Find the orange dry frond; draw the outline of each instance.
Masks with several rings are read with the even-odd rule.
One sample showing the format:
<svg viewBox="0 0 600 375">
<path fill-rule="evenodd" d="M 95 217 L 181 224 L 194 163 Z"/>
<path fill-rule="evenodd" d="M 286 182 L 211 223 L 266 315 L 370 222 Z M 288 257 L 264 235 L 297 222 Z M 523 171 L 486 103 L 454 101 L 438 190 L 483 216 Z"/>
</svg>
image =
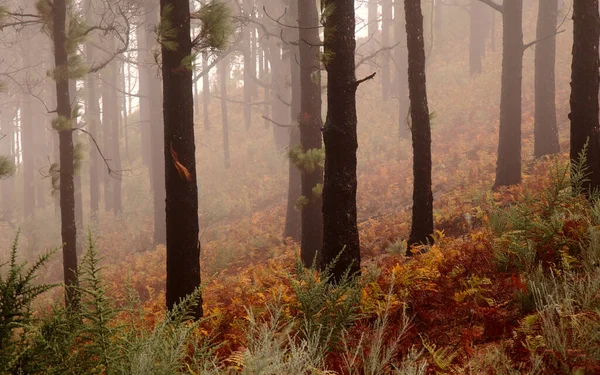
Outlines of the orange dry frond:
<svg viewBox="0 0 600 375">
<path fill-rule="evenodd" d="M 189 182 L 191 181 L 191 175 L 187 168 L 184 166 L 179 162 L 177 154 L 173 148 L 172 143 L 170 149 L 170 150 L 174 165 L 180 176 L 182 178 Z"/>
</svg>

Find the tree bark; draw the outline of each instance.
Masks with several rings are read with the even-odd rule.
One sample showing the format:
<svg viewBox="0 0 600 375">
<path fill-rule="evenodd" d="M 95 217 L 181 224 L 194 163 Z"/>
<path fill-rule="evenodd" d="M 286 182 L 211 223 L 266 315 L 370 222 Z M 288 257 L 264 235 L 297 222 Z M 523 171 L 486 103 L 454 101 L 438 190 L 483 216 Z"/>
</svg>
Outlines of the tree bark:
<svg viewBox="0 0 600 375">
<path fill-rule="evenodd" d="M 22 167 L 23 173 L 23 199 L 24 197 L 23 214 L 24 218 L 34 218 L 36 211 L 36 198 L 34 180 L 35 152 L 35 138 L 33 126 L 33 115 L 32 96 L 28 93 L 23 93 L 22 98 L 21 124 L 22 150 L 22 155 L 23 163 Z M 26 59 L 26 66 L 30 66 L 28 59 Z M 25 46 L 26 50 L 29 47 Z M 27 50 L 25 53 L 28 54 Z"/>
<path fill-rule="evenodd" d="M 524 49 L 523 42 L 522 19 L 522 0 L 505 0 L 503 7 L 503 49 L 502 68 L 499 139 L 497 167 L 494 187 L 513 185 L 521 182 L 521 110 L 522 76 L 523 56 Z"/>
<path fill-rule="evenodd" d="M 536 39 L 540 41 L 535 46 L 535 109 L 534 132 L 534 157 L 539 158 L 546 155 L 556 154 L 560 152 L 556 114 L 555 93 L 556 30 L 558 14 L 558 0 L 546 0 L 540 2 L 539 6 Z"/>
<path fill-rule="evenodd" d="M 192 45 L 190 35 L 190 10 L 188 0 L 160 0 L 161 14 L 168 18 L 176 35 L 172 38 L 177 48 L 171 49 L 162 46 L 163 104 L 166 205 L 167 261 L 166 300 L 167 306 L 170 310 L 183 299 L 194 292 L 200 285 L 200 251 L 198 209 L 198 196 L 195 151 L 192 72 L 182 62 L 192 54 Z M 193 312 L 195 318 L 202 317 L 202 302 L 200 299 Z M 166 7 L 171 12 L 165 13 Z"/>
<path fill-rule="evenodd" d="M 321 268 L 334 262 L 332 270 L 332 282 L 339 281 L 347 270 L 352 275 L 360 273 L 360 248 L 357 221 L 356 195 L 357 183 L 356 169 L 357 165 L 357 133 L 356 92 L 358 85 L 355 75 L 355 17 L 354 2 L 350 0 L 324 0 L 325 6 L 332 6 L 331 14 L 325 19 L 324 42 L 325 55 L 332 57 L 325 64 L 328 75 L 327 90 L 327 116 L 323 134 L 326 154 L 323 193 L 323 208 L 324 232 Z M 390 14 L 384 12 L 385 17 Z"/>
<path fill-rule="evenodd" d="M 585 165 L 589 174 L 588 179 L 584 185 L 584 191 L 587 195 L 600 188 L 600 161 L 599 110 L 598 100 L 600 79 L 599 74 L 599 60 L 600 18 L 598 10 L 599 0 L 576 0 L 573 4 L 573 37 L 571 89 L 570 105 L 571 109 L 569 116 L 571 122 L 570 133 L 570 160 L 575 165 L 579 160 L 579 156 L 587 146 Z"/>
<path fill-rule="evenodd" d="M 423 19 L 420 0 L 405 0 L 406 26 L 408 54 L 408 79 L 410 100 L 413 150 L 413 174 L 414 178 L 413 191 L 412 225 L 408 245 L 407 255 L 411 255 L 410 247 L 414 245 L 432 243 L 433 225 L 433 202 L 432 185 L 431 134 L 426 85 L 426 74 L 425 55 L 423 33 Z"/>
<path fill-rule="evenodd" d="M 76 308 L 78 304 L 78 297 L 74 287 L 77 283 L 77 251 L 76 238 L 77 234 L 75 218 L 74 163 L 73 129 L 65 125 L 66 129 L 58 130 L 59 138 L 60 172 L 60 202 L 61 224 L 61 234 L 63 245 L 63 258 L 64 280 L 66 287 L 65 301 L 67 306 Z M 54 0 L 52 9 L 53 13 L 52 34 L 54 53 L 57 112 L 62 121 L 71 121 L 71 108 L 69 92 L 67 37 L 66 29 L 67 13 L 66 0 Z"/>
<path fill-rule="evenodd" d="M 90 207 L 90 212 L 93 222 L 97 219 L 99 209 L 100 191 L 100 156 L 91 139 L 90 141 L 89 151 L 90 165 L 89 169 Z M 100 122 L 100 108 L 97 93 L 97 85 L 92 75 L 88 74 L 86 81 L 86 89 L 87 97 L 85 111 L 88 130 L 91 136 L 98 141 L 98 125 Z M 95 58 L 95 48 L 88 44 L 86 47 L 87 60 L 90 64 Z"/>
<path fill-rule="evenodd" d="M 322 105 L 321 94 L 320 55 L 320 40 L 318 27 L 319 17 L 315 0 L 298 0 L 299 22 L 299 41 L 300 83 L 301 94 L 300 113 L 298 119 L 302 152 L 322 149 L 322 129 L 321 109 Z M 301 216 L 302 235 L 301 240 L 301 260 L 306 267 L 311 267 L 315 261 L 319 264 L 315 256 L 320 253 L 323 243 L 323 225 L 321 192 L 323 180 L 323 169 L 317 165 L 308 168 L 304 166 L 301 170 L 301 193 L 307 200 L 307 204 L 302 207 Z"/>
</svg>

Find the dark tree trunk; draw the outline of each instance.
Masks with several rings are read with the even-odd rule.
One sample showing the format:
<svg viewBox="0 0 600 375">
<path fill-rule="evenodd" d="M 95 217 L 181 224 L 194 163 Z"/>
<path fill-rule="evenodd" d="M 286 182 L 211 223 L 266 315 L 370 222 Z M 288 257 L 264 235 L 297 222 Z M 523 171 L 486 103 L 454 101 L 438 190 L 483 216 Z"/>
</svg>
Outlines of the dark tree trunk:
<svg viewBox="0 0 600 375">
<path fill-rule="evenodd" d="M 333 281 L 339 280 L 347 270 L 352 275 L 360 273 L 360 248 L 357 224 L 356 192 L 357 186 L 357 135 L 356 92 L 358 85 L 355 75 L 355 17 L 354 2 L 350 0 L 325 0 L 325 6 L 332 6 L 332 10 L 325 23 L 324 37 L 324 46 L 325 54 L 331 57 L 325 65 L 328 75 L 327 90 L 327 117 L 323 133 L 326 154 L 323 193 L 323 209 L 324 231 L 321 268 L 336 260 L 332 270 Z M 384 19 L 389 17 L 389 12 L 384 14 Z"/>
<path fill-rule="evenodd" d="M 378 29 L 378 0 L 368 0 L 368 34 L 369 38 L 373 38 L 373 36 L 377 33 Z"/>
<path fill-rule="evenodd" d="M 413 174 L 414 178 L 413 193 L 412 225 L 408 245 L 407 255 L 411 255 L 410 249 L 412 245 L 431 243 L 433 231 L 433 206 L 432 183 L 431 136 L 429 111 L 427 97 L 425 68 L 425 55 L 423 33 L 423 19 L 420 0 L 405 0 L 406 26 L 408 54 L 408 79 L 410 100 L 413 150 Z"/>
<path fill-rule="evenodd" d="M 586 164 L 588 168 L 586 172 L 590 174 L 584 188 L 587 194 L 600 188 L 600 159 L 599 114 L 599 86 L 600 82 L 599 73 L 599 60 L 600 18 L 598 10 L 599 0 L 575 0 L 573 6 L 573 19 L 574 23 L 572 72 L 571 81 L 571 96 L 570 100 L 571 112 L 569 116 L 571 121 L 570 136 L 570 157 L 573 164 L 578 162 L 587 142 Z"/>
<path fill-rule="evenodd" d="M 487 14 L 488 10 L 479 0 L 471 0 L 470 9 L 469 57 L 469 69 L 471 77 L 482 72 L 482 63 L 485 53 L 485 41 L 487 24 L 485 15 Z"/>
<path fill-rule="evenodd" d="M 60 179 L 60 202 L 61 224 L 61 234 L 63 246 L 63 258 L 64 280 L 66 287 L 66 306 L 76 307 L 78 303 L 77 293 L 73 287 L 77 284 L 77 252 L 76 240 L 77 234 L 75 218 L 74 161 L 73 130 L 65 124 L 71 120 L 71 107 L 69 93 L 68 68 L 68 60 L 66 22 L 67 11 L 66 0 L 53 0 L 53 25 L 52 36 L 54 48 L 54 56 L 55 70 L 60 73 L 55 75 L 56 87 L 57 115 L 65 122 L 64 129 L 59 129 Z"/>
<path fill-rule="evenodd" d="M 315 0 L 298 0 L 299 22 L 299 50 L 301 101 L 298 121 L 300 134 L 300 140 L 303 152 L 322 148 L 321 89 L 320 62 L 320 49 L 314 46 L 320 45 L 319 28 L 319 17 Z M 301 193 L 307 200 L 307 204 L 302 207 L 301 216 L 302 214 L 301 260 L 306 267 L 311 267 L 315 260 L 315 255 L 322 249 L 323 237 L 322 197 L 319 191 L 322 187 L 323 179 L 323 169 L 317 165 L 310 168 L 304 167 L 301 171 Z"/>
<path fill-rule="evenodd" d="M 545 155 L 556 154 L 560 152 L 556 114 L 555 93 L 555 70 L 556 48 L 556 31 L 558 12 L 558 0 L 546 0 L 539 3 L 539 7 L 536 39 L 540 41 L 535 46 L 535 110 L 534 133 L 534 157 L 539 158 Z"/>
<path fill-rule="evenodd" d="M 505 0 L 503 7 L 503 48 L 502 69 L 499 138 L 498 154 L 495 187 L 512 185 L 520 183 L 521 179 L 521 95 L 523 55 L 524 51 L 522 25 L 522 0 Z"/>
<path fill-rule="evenodd" d="M 390 62 L 391 57 L 389 51 L 385 51 L 380 55 L 382 56 L 381 65 L 382 97 L 384 101 L 389 101 L 391 94 L 391 85 Z M 382 0 L 382 47 L 390 47 L 390 36 L 392 24 L 392 0 Z"/>
<path fill-rule="evenodd" d="M 169 309 L 195 291 L 200 285 L 200 251 L 198 209 L 198 194 L 196 168 L 193 105 L 193 93 L 192 72 L 184 66 L 184 62 L 192 53 L 192 46 L 190 36 L 190 10 L 188 0 L 160 0 L 161 14 L 165 15 L 165 8 L 171 8 L 169 20 L 176 33 L 173 40 L 176 44 L 176 49 L 162 48 L 163 102 L 164 126 L 164 148 L 165 162 L 167 257 L 166 303 Z M 202 316 L 202 301 L 199 302 L 193 312 L 196 319 Z"/>
<path fill-rule="evenodd" d="M 411 135 L 408 126 L 409 103 L 407 89 L 407 64 L 406 33 L 404 11 L 404 6 L 402 1 L 396 1 L 394 4 L 394 23 L 395 43 L 399 44 L 395 48 L 395 54 L 394 58 L 396 67 L 395 72 L 395 82 L 396 94 L 398 102 L 398 122 L 400 139 L 409 139 Z"/>
<path fill-rule="evenodd" d="M 203 66 L 203 70 L 204 74 L 202 78 L 202 93 L 203 115 L 204 127 L 206 131 L 209 131 L 211 126 L 210 121 L 209 113 L 210 95 L 210 91 L 209 74 L 210 70 L 208 68 L 208 53 L 203 51 L 202 56 Z"/>
<path fill-rule="evenodd" d="M 221 107 L 222 117 L 223 148 L 224 162 L 225 168 L 230 168 L 231 166 L 229 138 L 229 129 L 227 105 L 227 97 L 228 99 L 227 86 L 229 67 L 228 58 L 224 57 L 217 65 L 220 84 Z"/>
</svg>

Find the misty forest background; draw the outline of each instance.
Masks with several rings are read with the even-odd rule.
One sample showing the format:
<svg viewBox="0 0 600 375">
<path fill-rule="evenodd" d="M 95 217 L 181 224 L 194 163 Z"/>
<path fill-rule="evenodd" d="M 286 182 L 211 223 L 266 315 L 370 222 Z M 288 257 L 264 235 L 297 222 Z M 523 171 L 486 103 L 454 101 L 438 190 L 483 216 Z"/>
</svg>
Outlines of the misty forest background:
<svg viewBox="0 0 600 375">
<path fill-rule="evenodd" d="M 0 373 L 15 374 L 292 374 L 596 374 L 600 372 L 600 188 L 599 62 L 600 20 L 598 0 L 217 0 L 0 0 Z"/>
</svg>

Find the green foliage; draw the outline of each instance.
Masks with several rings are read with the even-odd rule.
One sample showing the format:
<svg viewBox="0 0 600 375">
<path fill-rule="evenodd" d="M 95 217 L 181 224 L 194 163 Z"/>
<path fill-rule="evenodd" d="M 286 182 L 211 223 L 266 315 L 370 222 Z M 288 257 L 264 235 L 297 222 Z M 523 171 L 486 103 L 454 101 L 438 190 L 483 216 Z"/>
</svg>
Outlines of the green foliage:
<svg viewBox="0 0 600 375">
<path fill-rule="evenodd" d="M 299 211 L 302 211 L 305 206 L 311 201 L 308 200 L 310 199 L 303 195 L 300 195 L 297 200 L 295 204 L 295 208 Z"/>
<path fill-rule="evenodd" d="M 319 183 L 312 188 L 312 193 L 313 197 L 317 198 L 321 198 L 322 196 L 323 188 L 323 184 Z"/>
<path fill-rule="evenodd" d="M 3 178 L 9 177 L 13 175 L 16 169 L 13 159 L 6 156 L 0 156 L 0 179 Z"/>
<path fill-rule="evenodd" d="M 178 48 L 178 44 L 176 40 L 177 36 L 177 31 L 173 25 L 171 19 L 174 9 L 174 5 L 169 3 L 163 7 L 161 15 L 161 19 L 159 24 L 156 28 L 156 32 L 158 36 L 158 40 L 161 46 L 170 51 L 174 51 Z"/>
<path fill-rule="evenodd" d="M 18 263 L 17 254 L 19 234 L 17 234 L 10 252 L 10 260 L 6 263 L 0 265 L 0 373 L 10 372 L 17 368 L 19 363 L 23 358 L 27 349 L 30 330 L 35 320 L 32 315 L 31 306 L 34 299 L 54 286 L 52 285 L 35 285 L 35 281 L 41 269 L 48 261 L 53 252 L 46 252 L 35 261 L 32 266 L 26 269 L 26 263 Z"/>
<path fill-rule="evenodd" d="M 72 130 L 72 119 L 60 115 L 58 116 L 52 120 L 52 128 L 57 131 L 67 131 Z"/>
<path fill-rule="evenodd" d="M 291 284 L 297 296 L 299 315 L 304 322 L 305 339 L 319 333 L 319 343 L 330 348 L 338 344 L 342 338 L 344 330 L 359 318 L 359 307 L 361 295 L 361 289 L 358 280 L 349 276 L 347 271 L 336 285 L 331 282 L 331 270 L 333 266 L 329 265 L 320 274 L 314 267 L 307 270 L 298 259 L 296 266 L 295 277 L 291 279 Z"/>
<path fill-rule="evenodd" d="M 228 45 L 229 37 L 233 31 L 233 27 L 231 21 L 231 11 L 228 5 L 220 1 L 213 0 L 207 4 L 202 6 L 200 10 L 191 14 L 191 18 L 201 21 L 200 31 L 194 42 L 194 47 L 198 50 L 203 51 L 208 49 L 213 50 L 224 50 Z"/>
<path fill-rule="evenodd" d="M 318 167 L 320 171 L 324 167 L 325 153 L 323 148 L 315 149 L 310 149 L 304 152 L 299 144 L 295 146 L 290 148 L 288 152 L 288 156 L 293 163 L 300 169 L 308 173 L 315 171 Z"/>
</svg>

